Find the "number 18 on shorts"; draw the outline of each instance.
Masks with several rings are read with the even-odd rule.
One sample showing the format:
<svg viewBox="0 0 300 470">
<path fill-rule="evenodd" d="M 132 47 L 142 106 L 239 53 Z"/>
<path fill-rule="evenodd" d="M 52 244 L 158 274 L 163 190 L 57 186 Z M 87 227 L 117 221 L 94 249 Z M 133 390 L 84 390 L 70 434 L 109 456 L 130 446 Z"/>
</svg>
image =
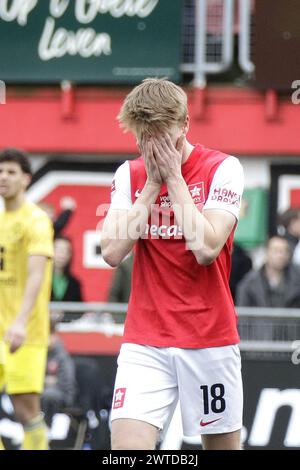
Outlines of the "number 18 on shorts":
<svg viewBox="0 0 300 470">
<path fill-rule="evenodd" d="M 129 418 L 144 421 L 155 426 L 163 431 L 167 426 L 179 399 L 182 418 L 184 436 L 196 436 L 200 434 L 218 434 L 231 432 L 241 429 L 242 425 L 243 392 L 242 387 L 240 351 L 237 345 L 199 349 L 162 348 L 127 343 L 122 346 L 118 361 L 118 365 L 111 419 Z"/>
</svg>

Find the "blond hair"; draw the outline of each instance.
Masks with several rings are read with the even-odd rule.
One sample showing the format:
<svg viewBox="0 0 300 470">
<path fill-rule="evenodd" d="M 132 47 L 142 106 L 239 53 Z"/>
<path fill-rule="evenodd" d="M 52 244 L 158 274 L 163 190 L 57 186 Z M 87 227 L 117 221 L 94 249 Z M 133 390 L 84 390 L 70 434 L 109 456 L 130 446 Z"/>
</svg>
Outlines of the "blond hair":
<svg viewBox="0 0 300 470">
<path fill-rule="evenodd" d="M 147 78 L 130 92 L 125 99 L 119 114 L 118 118 L 120 125 L 124 130 L 133 132 L 136 136 L 140 137 L 146 134 L 151 135 L 167 132 L 172 125 L 184 125 L 187 115 L 187 96 L 183 89 L 170 81 L 165 79 L 151 78 Z"/>
</svg>

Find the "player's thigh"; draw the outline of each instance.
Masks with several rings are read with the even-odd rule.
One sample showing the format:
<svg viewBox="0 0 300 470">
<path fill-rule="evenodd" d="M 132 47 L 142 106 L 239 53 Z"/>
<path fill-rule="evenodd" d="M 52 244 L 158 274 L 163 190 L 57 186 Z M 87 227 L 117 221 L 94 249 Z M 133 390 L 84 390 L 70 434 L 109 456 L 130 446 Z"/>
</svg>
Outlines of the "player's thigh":
<svg viewBox="0 0 300 470">
<path fill-rule="evenodd" d="M 170 366 L 168 352 L 160 348 L 154 348 L 146 346 L 131 344 L 123 344 L 118 360 L 118 365 L 111 416 L 112 426 L 112 437 L 115 446 L 118 446 L 119 438 L 123 441 L 129 437 L 127 433 L 122 436 L 122 432 L 114 432 L 125 425 L 137 430 L 135 437 L 136 446 L 140 446 L 139 441 L 143 435 L 140 431 L 141 426 L 149 429 L 149 433 L 153 434 L 155 429 L 161 430 L 166 428 L 175 409 L 178 399 L 178 394 L 177 379 Z M 115 426 L 114 424 L 115 420 L 120 423 Z"/>
<path fill-rule="evenodd" d="M 184 435 L 189 436 L 228 434 L 238 432 L 242 428 L 243 394 L 241 371 L 241 361 L 238 347 L 234 345 L 221 347 L 195 350 L 187 350 L 179 351 L 177 361 L 179 388 L 179 395 L 183 424 Z M 235 439 L 238 434 L 227 438 Z"/>
<path fill-rule="evenodd" d="M 142 421 L 131 419 L 117 419 L 112 422 L 111 433 L 111 444 L 112 450 L 153 450 L 156 448 L 156 444 L 158 440 L 158 429 L 154 426 L 148 423 Z"/>
<path fill-rule="evenodd" d="M 201 436 L 202 443 L 204 450 L 242 450 L 241 443 L 241 432 L 242 431 L 238 430 L 230 433 L 218 434 L 211 434 L 207 435 L 203 434 Z"/>
<path fill-rule="evenodd" d="M 31 393 L 35 394 L 39 394 L 43 391 L 47 356 L 47 346 L 26 345 L 21 346 L 15 353 L 10 353 L 7 345 L 5 370 L 6 390 L 9 395 L 20 394 L 27 394 Z"/>
</svg>

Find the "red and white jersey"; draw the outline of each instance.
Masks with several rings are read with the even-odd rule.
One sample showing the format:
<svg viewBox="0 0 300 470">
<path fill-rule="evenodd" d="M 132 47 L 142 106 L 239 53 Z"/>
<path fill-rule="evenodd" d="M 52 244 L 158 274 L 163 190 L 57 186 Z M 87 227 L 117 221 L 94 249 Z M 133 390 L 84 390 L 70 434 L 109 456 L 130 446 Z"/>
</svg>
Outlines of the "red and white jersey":
<svg viewBox="0 0 300 470">
<path fill-rule="evenodd" d="M 229 279 L 231 267 L 231 257 L 234 229 L 216 260 L 209 266 L 199 265 L 192 251 L 188 250 L 181 229 L 176 222 L 165 183 L 156 201 L 161 216 L 149 219 L 144 235 L 138 240 L 135 246 L 131 293 L 125 325 L 124 342 L 161 347 L 202 348 L 229 345 L 239 342 L 239 336 L 237 330 L 237 318 L 229 287 Z M 195 204 L 199 210 L 215 209 L 228 211 L 238 218 L 244 184 L 243 169 L 237 158 L 206 148 L 201 145 L 196 145 L 188 159 L 182 166 L 182 174 Z M 143 157 L 132 161 L 128 161 L 121 165 L 116 173 L 112 187 L 111 209 L 130 209 L 144 187 L 147 177 Z"/>
</svg>

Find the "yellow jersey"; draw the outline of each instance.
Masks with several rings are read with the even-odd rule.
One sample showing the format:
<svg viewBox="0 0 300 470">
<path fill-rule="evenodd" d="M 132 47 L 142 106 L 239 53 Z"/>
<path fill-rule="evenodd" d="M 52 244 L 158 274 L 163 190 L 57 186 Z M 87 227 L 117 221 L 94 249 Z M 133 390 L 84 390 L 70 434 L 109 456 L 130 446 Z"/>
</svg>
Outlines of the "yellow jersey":
<svg viewBox="0 0 300 470">
<path fill-rule="evenodd" d="M 47 345 L 49 333 L 49 316 L 48 307 L 51 291 L 53 247 L 53 225 L 46 213 L 33 203 L 24 202 L 21 207 L 13 211 L 0 211 L 0 341 L 3 336 L 18 314 L 23 299 L 24 291 L 28 275 L 28 258 L 32 255 L 43 255 L 48 258 L 43 282 L 27 325 L 27 332 L 25 344 L 40 345 Z"/>
</svg>

